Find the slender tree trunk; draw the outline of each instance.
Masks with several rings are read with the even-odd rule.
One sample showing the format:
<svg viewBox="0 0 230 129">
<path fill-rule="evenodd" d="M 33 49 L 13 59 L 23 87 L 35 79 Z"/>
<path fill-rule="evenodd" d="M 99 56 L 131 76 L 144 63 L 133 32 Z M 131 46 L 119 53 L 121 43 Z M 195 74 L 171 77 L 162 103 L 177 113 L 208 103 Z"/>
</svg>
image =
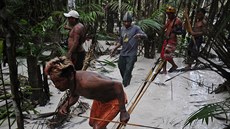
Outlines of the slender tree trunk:
<svg viewBox="0 0 230 129">
<path fill-rule="evenodd" d="M 107 20 L 106 32 L 109 33 L 113 33 L 114 23 L 114 14 L 108 6 L 108 3 L 106 3 L 105 8 L 106 22 Z"/>
<path fill-rule="evenodd" d="M 50 93 L 49 88 L 48 79 L 47 75 L 43 72 L 43 82 L 44 92 L 47 100 L 50 100 L 50 96 L 48 95 L 50 94 L 49 91 Z M 45 65 L 44 63 L 42 67 L 43 69 L 44 72 Z"/>
<path fill-rule="evenodd" d="M 27 57 L 27 61 L 28 73 L 28 77 L 29 83 L 32 88 L 32 94 L 31 98 L 32 102 L 34 102 L 38 101 L 38 98 L 39 100 L 40 95 L 38 91 L 39 86 L 38 85 L 38 78 L 37 74 L 38 76 L 37 70 L 38 72 L 37 62 L 38 62 L 36 57 L 31 55 L 30 55 L 28 56 Z"/>
<path fill-rule="evenodd" d="M 24 129 L 24 124 L 22 112 L 21 108 L 21 104 L 19 92 L 19 86 L 20 84 L 18 78 L 16 60 L 16 50 L 15 46 L 16 42 L 15 40 L 15 36 L 14 32 L 10 31 L 9 31 L 6 38 L 7 53 L 8 57 L 8 61 L 10 76 L 11 88 L 11 92 L 14 105 L 15 110 L 15 114 L 17 123 L 18 129 Z"/>
</svg>

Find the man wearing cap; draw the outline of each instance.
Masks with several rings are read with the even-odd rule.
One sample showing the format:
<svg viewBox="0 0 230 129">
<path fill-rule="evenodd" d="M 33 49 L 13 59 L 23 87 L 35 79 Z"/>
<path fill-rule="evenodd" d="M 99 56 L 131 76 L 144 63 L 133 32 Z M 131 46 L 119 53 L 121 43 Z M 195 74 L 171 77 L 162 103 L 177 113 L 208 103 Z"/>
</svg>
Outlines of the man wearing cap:
<svg viewBox="0 0 230 129">
<path fill-rule="evenodd" d="M 147 35 L 142 31 L 140 27 L 136 25 L 132 25 L 132 15 L 130 12 L 126 12 L 123 18 L 123 26 L 121 29 L 120 36 L 118 40 L 118 44 L 111 52 L 111 56 L 115 56 L 114 55 L 117 49 L 121 46 L 123 46 L 122 47 L 119 58 L 118 65 L 121 75 L 123 79 L 123 83 L 124 87 L 128 86 L 130 83 L 132 76 L 132 71 L 134 67 L 134 65 L 137 60 L 138 41 L 144 38 L 147 38 Z"/>
<path fill-rule="evenodd" d="M 166 9 L 167 19 L 164 28 L 165 34 L 165 38 L 164 43 L 163 43 L 160 57 L 166 61 L 166 62 L 163 67 L 163 69 L 160 73 L 166 74 L 167 73 L 166 69 L 167 63 L 168 61 L 172 66 L 168 71 L 168 72 L 172 72 L 176 70 L 178 67 L 175 63 L 173 59 L 173 56 L 176 49 L 177 43 L 177 35 L 182 34 L 183 32 L 182 28 L 182 24 L 181 20 L 177 17 L 176 18 L 175 12 L 176 14 L 176 9 L 174 7 L 170 6 L 169 5 Z"/>
<path fill-rule="evenodd" d="M 83 24 L 79 22 L 79 14 L 77 11 L 73 10 L 72 10 L 67 13 L 64 13 L 64 16 L 68 18 L 68 26 L 65 26 L 66 29 L 70 30 L 68 40 L 68 50 L 67 57 L 72 61 L 74 65 L 76 70 L 81 70 L 83 66 L 83 64 L 85 57 L 86 53 L 82 45 L 85 41 L 86 34 L 86 30 Z"/>
</svg>

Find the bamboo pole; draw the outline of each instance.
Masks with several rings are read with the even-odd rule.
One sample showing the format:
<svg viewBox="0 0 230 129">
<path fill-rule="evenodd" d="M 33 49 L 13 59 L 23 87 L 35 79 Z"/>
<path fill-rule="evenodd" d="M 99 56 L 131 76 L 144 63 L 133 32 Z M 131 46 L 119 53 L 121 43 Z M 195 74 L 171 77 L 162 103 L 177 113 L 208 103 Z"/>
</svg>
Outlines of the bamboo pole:
<svg viewBox="0 0 230 129">
<path fill-rule="evenodd" d="M 130 107 L 129 106 L 128 112 L 130 115 L 140 100 L 141 99 L 148 88 L 153 80 L 154 80 L 163 67 L 166 62 L 164 61 L 166 60 L 162 60 L 158 63 L 160 64 L 155 65 L 154 68 L 152 68 L 147 76 L 145 81 L 141 87 L 141 88 L 138 95 L 136 97 L 134 101 Z M 116 129 L 121 129 L 123 125 L 124 127 L 125 125 L 126 124 L 120 123 L 117 127 Z M 151 73 L 155 72 L 154 73 L 154 74 Z"/>
</svg>

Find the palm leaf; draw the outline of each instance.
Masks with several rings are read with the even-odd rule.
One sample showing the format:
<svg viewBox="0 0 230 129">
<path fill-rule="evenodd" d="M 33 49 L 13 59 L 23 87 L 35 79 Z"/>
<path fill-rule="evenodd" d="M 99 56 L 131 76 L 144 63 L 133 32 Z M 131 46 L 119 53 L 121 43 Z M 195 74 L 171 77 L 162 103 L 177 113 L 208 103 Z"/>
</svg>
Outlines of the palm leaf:
<svg viewBox="0 0 230 129">
<path fill-rule="evenodd" d="M 137 23 L 141 28 L 143 31 L 152 30 L 160 30 L 162 27 L 163 26 L 156 21 L 152 19 L 146 19 L 138 21 L 138 23 Z"/>
<path fill-rule="evenodd" d="M 191 114 L 187 120 L 185 122 L 184 127 L 190 124 L 196 120 L 202 120 L 202 122 L 206 121 L 205 122 L 207 125 L 209 121 L 209 117 L 213 122 L 213 117 L 215 117 L 217 115 L 224 114 L 226 118 L 227 121 L 228 119 L 227 113 L 229 113 L 230 111 L 230 98 L 229 98 L 224 101 L 210 104 L 208 104 Z"/>
<path fill-rule="evenodd" d="M 129 10 L 133 10 L 133 6 L 127 3 L 122 2 L 121 7 L 121 12 L 125 12 Z M 109 6 L 112 11 L 117 12 L 118 12 L 119 6 L 119 5 L 118 1 L 114 1 L 114 2 L 109 3 Z"/>
<path fill-rule="evenodd" d="M 104 63 L 110 66 L 115 67 L 116 67 L 116 64 L 112 61 L 110 61 L 106 59 L 103 60 L 105 61 L 101 61 Z"/>
<path fill-rule="evenodd" d="M 103 8 L 100 5 L 96 4 L 87 4 L 89 5 L 80 6 L 82 7 L 78 9 L 79 13 L 81 14 L 80 17 L 81 21 L 86 24 L 91 25 L 93 25 L 95 21 L 96 21 L 100 18 L 104 17 L 105 16 Z"/>
</svg>

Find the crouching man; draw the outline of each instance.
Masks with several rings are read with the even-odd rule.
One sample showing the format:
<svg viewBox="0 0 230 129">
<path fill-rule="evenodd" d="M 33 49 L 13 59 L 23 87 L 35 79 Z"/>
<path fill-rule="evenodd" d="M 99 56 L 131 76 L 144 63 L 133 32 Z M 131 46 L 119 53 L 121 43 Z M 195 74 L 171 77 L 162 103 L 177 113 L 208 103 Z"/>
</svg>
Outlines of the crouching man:
<svg viewBox="0 0 230 129">
<path fill-rule="evenodd" d="M 59 108 L 58 113 L 64 115 L 68 113 L 70 107 L 75 104 L 78 100 L 80 96 L 90 99 L 94 99 L 92 106 L 90 116 L 89 125 L 93 127 L 93 129 L 105 129 L 109 122 L 108 120 L 113 120 L 120 111 L 120 122 L 127 123 L 130 118 L 130 116 L 126 109 L 125 105 L 127 102 L 126 96 L 124 92 L 122 84 L 120 82 L 112 80 L 109 78 L 98 74 L 93 72 L 85 71 L 75 71 L 73 65 L 70 60 L 63 56 L 64 57 L 57 57 L 47 62 L 45 69 L 45 73 L 50 76 L 50 78 L 53 82 L 56 88 L 60 90 L 60 91 L 64 91 L 68 89 L 70 90 L 70 95 L 65 103 Z"/>
</svg>

